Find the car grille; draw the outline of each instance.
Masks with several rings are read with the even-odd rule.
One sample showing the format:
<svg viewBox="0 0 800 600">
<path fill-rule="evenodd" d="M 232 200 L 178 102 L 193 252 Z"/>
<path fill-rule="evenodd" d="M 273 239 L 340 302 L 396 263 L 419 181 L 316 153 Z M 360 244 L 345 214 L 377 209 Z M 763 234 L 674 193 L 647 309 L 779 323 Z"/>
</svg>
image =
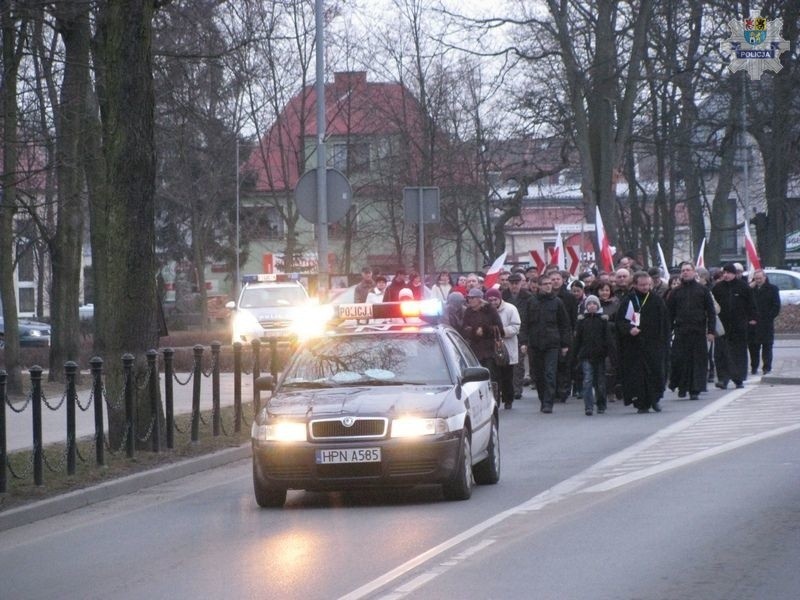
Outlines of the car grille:
<svg viewBox="0 0 800 600">
<path fill-rule="evenodd" d="M 425 475 L 434 472 L 438 467 L 438 462 L 434 459 L 429 460 L 409 461 L 398 461 L 390 463 L 390 475 L 395 476 Z"/>
<path fill-rule="evenodd" d="M 346 464 L 324 465 L 319 465 L 317 469 L 317 474 L 320 479 L 336 479 L 341 478 L 345 479 L 365 477 L 380 477 L 382 473 L 382 467 L 381 463 L 368 463 L 364 464 Z"/>
<path fill-rule="evenodd" d="M 354 418 L 351 426 L 345 426 L 343 417 L 342 419 L 334 419 L 316 420 L 311 422 L 311 438 L 317 440 L 346 439 L 361 439 L 380 438 L 386 435 L 388 424 L 388 419 L 384 418 Z"/>
<path fill-rule="evenodd" d="M 264 466 L 266 475 L 274 479 L 285 480 L 305 479 L 311 477 L 311 469 L 309 466 L 301 465 L 279 465 L 269 464 Z"/>
</svg>

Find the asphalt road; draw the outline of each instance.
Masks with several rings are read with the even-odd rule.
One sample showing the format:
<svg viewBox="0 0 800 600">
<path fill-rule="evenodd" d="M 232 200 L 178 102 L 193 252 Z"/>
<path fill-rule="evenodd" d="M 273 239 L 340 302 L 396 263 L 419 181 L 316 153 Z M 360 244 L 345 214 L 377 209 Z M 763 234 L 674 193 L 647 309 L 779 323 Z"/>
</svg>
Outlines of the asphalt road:
<svg viewBox="0 0 800 600">
<path fill-rule="evenodd" d="M 579 400 L 556 406 L 553 416 L 539 413 L 530 390 L 513 410 L 501 412 L 503 472 L 499 485 L 477 488 L 470 502 L 445 502 L 437 487 L 382 493 L 316 494 L 292 491 L 283 510 L 258 510 L 252 496 L 249 460 L 240 461 L 0 533 L 0 595 L 3 599 L 68 598 L 405 598 L 795 598 L 800 596 L 797 563 L 800 522 L 800 454 L 800 386 L 759 384 L 752 379 L 744 390 L 710 392 L 694 403 L 668 394 L 661 414 L 636 415 L 633 409 L 614 402 L 606 414 L 585 418 Z M 783 356 L 800 354 L 794 342 L 782 345 Z"/>
</svg>

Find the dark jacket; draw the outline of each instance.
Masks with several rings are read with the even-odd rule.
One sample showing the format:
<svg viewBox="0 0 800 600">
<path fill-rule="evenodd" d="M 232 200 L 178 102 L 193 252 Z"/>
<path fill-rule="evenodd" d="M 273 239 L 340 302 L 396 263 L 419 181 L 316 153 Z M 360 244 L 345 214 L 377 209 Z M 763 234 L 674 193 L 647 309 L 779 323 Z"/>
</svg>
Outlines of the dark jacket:
<svg viewBox="0 0 800 600">
<path fill-rule="evenodd" d="M 402 278 L 395 277 L 389 285 L 385 289 L 383 301 L 386 302 L 397 302 L 399 299 L 399 292 L 404 288 L 408 287 L 408 283 Z"/>
<path fill-rule="evenodd" d="M 715 330 L 716 318 L 716 312 L 710 290 L 695 280 L 684 282 L 669 293 L 666 300 L 670 323 L 673 330 L 677 333 L 713 334 Z M 624 312 L 626 307 L 623 303 L 619 309 Z"/>
<path fill-rule="evenodd" d="M 462 334 L 479 360 L 484 360 L 494 357 L 495 327 L 500 337 L 504 337 L 504 331 L 501 319 L 496 309 L 484 300 L 479 309 L 475 310 L 468 306 L 464 312 L 462 322 Z"/>
<path fill-rule="evenodd" d="M 524 313 L 527 309 L 527 305 L 529 300 L 532 295 L 529 290 L 521 289 L 519 293 L 516 297 L 513 297 L 509 289 L 502 290 L 502 298 L 504 302 L 507 302 L 513 305 L 517 308 L 521 322 L 525 323 L 525 318 Z M 525 345 L 526 341 L 520 338 L 520 343 Z"/>
<path fill-rule="evenodd" d="M 721 280 L 713 286 L 712 293 L 720 307 L 719 317 L 725 329 L 725 334 L 728 339 L 746 339 L 749 321 L 757 320 L 756 308 L 751 289 L 743 279 L 733 279 L 729 281 Z"/>
<path fill-rule="evenodd" d="M 755 304 L 757 317 L 756 316 L 757 323 L 749 329 L 748 340 L 758 343 L 771 343 L 774 338 L 774 321 L 780 311 L 781 305 L 779 289 L 768 281 L 761 286 L 752 288 L 754 304 Z"/>
<path fill-rule="evenodd" d="M 566 286 L 562 286 L 557 292 L 557 296 L 562 302 L 567 312 L 569 318 L 571 331 L 574 332 L 579 311 L 579 304 L 577 300 Z"/>
<path fill-rule="evenodd" d="M 572 332 L 568 315 L 564 305 L 559 298 L 550 293 L 546 294 L 539 293 L 531 296 L 526 307 L 524 320 L 521 327 L 522 337 L 530 348 L 536 350 L 544 350 L 556 348 L 566 348 L 570 346 Z"/>
<path fill-rule="evenodd" d="M 612 325 L 607 315 L 598 312 L 594 313 L 585 312 L 577 317 L 574 350 L 576 357 L 580 360 L 603 360 L 613 352 L 616 334 L 612 334 Z"/>
</svg>

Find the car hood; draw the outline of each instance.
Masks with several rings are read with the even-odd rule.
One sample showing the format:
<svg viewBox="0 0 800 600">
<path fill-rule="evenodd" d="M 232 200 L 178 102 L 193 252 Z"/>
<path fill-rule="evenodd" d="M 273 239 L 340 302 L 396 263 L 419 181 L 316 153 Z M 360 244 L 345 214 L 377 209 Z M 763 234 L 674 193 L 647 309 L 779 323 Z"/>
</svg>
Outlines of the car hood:
<svg viewBox="0 0 800 600">
<path fill-rule="evenodd" d="M 271 416 L 285 416 L 317 418 L 334 417 L 345 415 L 393 415 L 409 413 L 431 415 L 437 414 L 444 403 L 453 393 L 453 386 L 437 385 L 404 385 L 375 388 L 371 387 L 358 387 L 312 390 L 300 390 L 280 394 L 269 401 L 268 408 Z"/>
<path fill-rule="evenodd" d="M 284 307 L 254 307 L 243 309 L 248 311 L 254 315 L 259 322 L 264 322 L 285 320 L 293 318 L 299 310 L 299 307 L 293 306 L 288 306 Z"/>
</svg>

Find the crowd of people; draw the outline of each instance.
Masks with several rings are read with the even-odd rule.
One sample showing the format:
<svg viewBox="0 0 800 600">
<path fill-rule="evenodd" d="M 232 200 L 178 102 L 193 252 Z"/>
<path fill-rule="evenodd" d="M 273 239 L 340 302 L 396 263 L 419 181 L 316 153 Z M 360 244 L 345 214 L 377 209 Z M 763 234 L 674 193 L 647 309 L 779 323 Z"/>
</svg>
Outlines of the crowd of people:
<svg viewBox="0 0 800 600">
<path fill-rule="evenodd" d="M 662 411 L 660 403 L 667 388 L 679 397 L 697 400 L 711 382 L 718 388 L 743 387 L 748 374 L 771 372 L 774 340 L 774 321 L 781 309 L 778 288 L 770 283 L 763 270 L 753 271 L 749 284 L 737 262 L 710 271 L 686 261 L 668 278 L 656 267 L 645 270 L 624 256 L 612 274 L 589 269 L 572 279 L 570 273 L 551 266 L 541 273 L 534 267 L 500 272 L 499 283 L 485 290 L 482 276 L 474 272 L 454 278 L 447 272 L 439 273 L 432 287 L 425 286 L 419 274 L 399 269 L 390 282 L 365 268 L 355 291 L 355 302 L 388 302 L 409 299 L 437 298 L 444 303 L 444 321 L 461 333 L 482 365 L 489 370 L 500 401 L 509 410 L 528 384 L 537 391 L 541 413 L 552 414 L 555 404 L 572 396 L 583 400 L 586 416 L 605 413 L 608 403 L 618 399 L 642 413 Z"/>
</svg>

